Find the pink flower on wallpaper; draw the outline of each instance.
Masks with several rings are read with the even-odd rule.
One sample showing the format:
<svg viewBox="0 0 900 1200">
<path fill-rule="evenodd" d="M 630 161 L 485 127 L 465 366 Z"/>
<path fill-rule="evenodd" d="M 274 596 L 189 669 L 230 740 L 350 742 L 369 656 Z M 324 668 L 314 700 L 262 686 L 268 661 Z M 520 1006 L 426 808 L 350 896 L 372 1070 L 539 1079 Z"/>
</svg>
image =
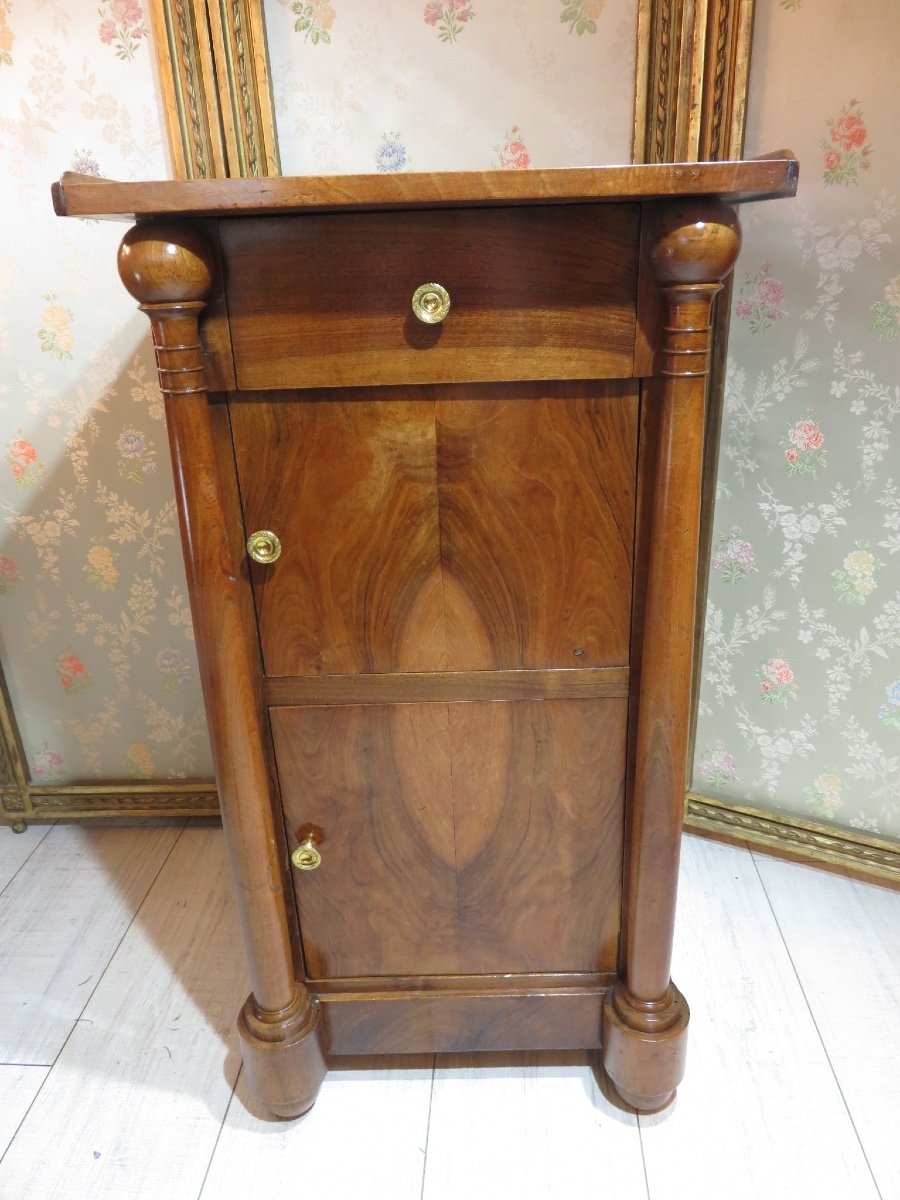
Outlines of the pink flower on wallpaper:
<svg viewBox="0 0 900 1200">
<path fill-rule="evenodd" d="M 806 451 L 819 448 L 824 443 L 824 437 L 818 424 L 809 420 L 797 421 L 789 433 L 789 440 L 801 450 Z"/>
<path fill-rule="evenodd" d="M 776 308 L 783 302 L 785 293 L 783 284 L 778 280 L 771 278 L 767 278 L 760 281 L 757 290 L 761 303 L 767 308 L 771 310 Z"/>
<path fill-rule="evenodd" d="M 104 45 L 114 45 L 117 58 L 125 61 L 131 61 L 141 41 L 147 34 L 142 21 L 144 17 L 142 6 L 137 0 L 104 0 L 99 9 L 101 20 L 98 31 L 100 40 Z"/>
<path fill-rule="evenodd" d="M 787 706 L 788 701 L 796 699 L 797 695 L 794 685 L 794 674 L 787 661 L 779 657 L 766 660 L 761 669 L 760 690 L 763 701 L 767 703 Z"/>
<path fill-rule="evenodd" d="M 824 468 L 826 464 L 826 451 L 822 449 L 825 439 L 819 424 L 808 417 L 795 422 L 788 432 L 786 441 L 782 445 L 789 475 L 794 475 L 815 478 L 820 467 Z"/>
<path fill-rule="evenodd" d="M 20 582 L 16 560 L 7 555 L 0 555 L 0 595 L 8 592 Z"/>
<path fill-rule="evenodd" d="M 732 584 L 756 571 L 754 564 L 755 552 L 750 542 L 740 536 L 742 531 L 740 527 L 734 526 L 730 531 L 719 538 L 711 560 L 712 568 L 721 573 L 721 579 Z"/>
<path fill-rule="evenodd" d="M 23 437 L 19 436 L 11 440 L 7 446 L 7 461 L 14 479 L 19 486 L 25 487 L 39 484 L 43 478 L 45 470 L 32 443 Z"/>
<path fill-rule="evenodd" d="M 116 23 L 126 25 L 140 25 L 143 15 L 141 7 L 137 0 L 110 0 L 110 12 Z"/>
<path fill-rule="evenodd" d="M 48 742 L 43 741 L 39 751 L 32 763 L 32 773 L 36 779 L 46 782 L 55 782 L 62 778 L 65 763 L 62 755 L 50 749 Z"/>
<path fill-rule="evenodd" d="M 57 673 L 61 684 L 66 693 L 71 694 L 86 690 L 90 683 L 90 676 L 86 670 L 83 660 L 68 650 L 58 658 L 56 664 Z"/>
<path fill-rule="evenodd" d="M 747 272 L 742 283 L 739 298 L 735 308 L 735 316 L 740 320 L 748 321 L 751 334 L 764 332 L 785 315 L 783 305 L 785 294 L 784 285 L 777 279 L 771 276 L 771 264 L 766 260 L 755 274 Z"/>
<path fill-rule="evenodd" d="M 831 130 L 831 142 L 839 143 L 844 152 L 864 146 L 867 138 L 867 130 L 860 113 L 849 112 L 843 115 L 836 120 Z"/>
<path fill-rule="evenodd" d="M 532 161 L 518 126 L 514 126 L 507 132 L 504 144 L 500 147 L 495 147 L 498 151 L 498 158 L 499 166 L 503 169 L 526 169 L 530 167 Z"/>
<path fill-rule="evenodd" d="M 25 465 L 35 462 L 37 458 L 37 451 L 31 443 L 22 437 L 19 437 L 12 440 L 8 445 L 8 453 L 9 457 Z"/>
<path fill-rule="evenodd" d="M 735 780 L 737 773 L 737 764 L 733 755 L 727 750 L 723 741 L 719 739 L 713 747 L 707 747 L 703 754 L 698 767 L 698 773 L 706 782 L 714 787 L 720 787 L 731 783 Z"/>
<path fill-rule="evenodd" d="M 826 185 L 858 186 L 860 170 L 868 169 L 871 146 L 867 143 L 868 134 L 861 108 L 857 99 L 853 98 L 843 107 L 839 116 L 826 121 L 830 136 L 821 140 L 824 172 L 823 179 Z"/>
<path fill-rule="evenodd" d="M 465 24 L 476 17 L 470 0 L 428 0 L 424 10 L 424 23 L 439 29 L 439 39 L 448 44 L 456 41 Z"/>
</svg>

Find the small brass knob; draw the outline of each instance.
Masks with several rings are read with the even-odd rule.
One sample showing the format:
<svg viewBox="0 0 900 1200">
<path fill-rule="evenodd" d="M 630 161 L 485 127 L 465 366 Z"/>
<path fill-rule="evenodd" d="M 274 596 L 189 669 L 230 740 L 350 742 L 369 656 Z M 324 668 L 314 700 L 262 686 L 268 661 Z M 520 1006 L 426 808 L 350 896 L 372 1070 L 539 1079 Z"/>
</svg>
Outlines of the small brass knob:
<svg viewBox="0 0 900 1200">
<path fill-rule="evenodd" d="M 412 311 L 419 320 L 427 324 L 436 324 L 442 322 L 450 311 L 450 296 L 446 289 L 440 284 L 432 282 L 424 284 L 417 288 L 412 297 Z"/>
<path fill-rule="evenodd" d="M 282 548 L 280 540 L 274 532 L 267 530 L 261 530 L 251 534 L 246 543 L 248 553 L 253 560 L 261 564 L 269 564 L 274 562 L 280 557 Z"/>
<path fill-rule="evenodd" d="M 291 855 L 291 861 L 294 867 L 303 871 L 313 871 L 321 865 L 321 855 L 314 843 L 314 837 L 309 833 Z"/>
</svg>

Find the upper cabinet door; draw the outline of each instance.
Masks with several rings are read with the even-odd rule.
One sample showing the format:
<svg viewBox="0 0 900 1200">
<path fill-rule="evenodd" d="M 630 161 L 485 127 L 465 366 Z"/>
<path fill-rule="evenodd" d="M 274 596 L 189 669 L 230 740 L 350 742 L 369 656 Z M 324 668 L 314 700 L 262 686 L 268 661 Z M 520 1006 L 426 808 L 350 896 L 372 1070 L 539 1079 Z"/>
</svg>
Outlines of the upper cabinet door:
<svg viewBox="0 0 900 1200">
<path fill-rule="evenodd" d="M 230 406 L 246 533 L 270 529 L 281 539 L 282 556 L 269 565 L 250 564 L 265 670 L 271 676 L 618 666 L 628 662 L 635 499 L 637 393 L 632 382 L 366 389 L 233 396 Z"/>
</svg>

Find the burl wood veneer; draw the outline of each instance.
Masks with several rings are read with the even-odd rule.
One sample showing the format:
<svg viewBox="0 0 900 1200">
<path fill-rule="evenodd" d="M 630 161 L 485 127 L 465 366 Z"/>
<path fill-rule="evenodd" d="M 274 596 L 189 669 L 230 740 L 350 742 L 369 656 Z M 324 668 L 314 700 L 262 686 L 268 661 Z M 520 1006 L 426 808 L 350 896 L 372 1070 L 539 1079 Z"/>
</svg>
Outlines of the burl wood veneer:
<svg viewBox="0 0 900 1200">
<path fill-rule="evenodd" d="M 732 203 L 794 194 L 797 166 L 787 152 L 754 162 L 551 171 L 121 184 L 68 174 L 53 191 L 60 214 L 136 217 L 120 248 L 120 277 L 150 318 L 167 414 L 190 593 L 220 796 L 253 990 L 238 1019 L 248 1079 L 273 1113 L 294 1117 L 313 1104 L 330 1054 L 593 1047 L 623 1101 L 645 1111 L 667 1104 L 682 1074 L 689 1009 L 669 978 L 690 698 L 702 445 L 712 303 L 741 245 Z M 442 284 L 450 312 L 429 324 L 439 293 L 414 312 L 410 301 L 420 284 Z"/>
</svg>

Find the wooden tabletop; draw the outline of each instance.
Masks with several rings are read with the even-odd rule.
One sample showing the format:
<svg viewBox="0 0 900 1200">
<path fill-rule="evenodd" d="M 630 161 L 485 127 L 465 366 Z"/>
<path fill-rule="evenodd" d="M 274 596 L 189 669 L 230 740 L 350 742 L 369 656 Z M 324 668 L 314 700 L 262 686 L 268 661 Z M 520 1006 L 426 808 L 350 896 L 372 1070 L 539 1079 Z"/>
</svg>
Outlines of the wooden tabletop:
<svg viewBox="0 0 900 1200">
<path fill-rule="evenodd" d="M 259 215 L 307 211 L 337 211 L 349 208 L 368 210 L 458 206 L 639 201 L 689 195 L 716 195 L 731 203 L 791 196 L 796 192 L 799 165 L 790 151 L 784 150 L 761 158 L 734 162 L 662 164 L 509 171 L 448 172 L 119 182 L 68 171 L 51 189 L 57 215 L 129 219 L 157 215 L 229 216 L 251 213 Z"/>
</svg>

